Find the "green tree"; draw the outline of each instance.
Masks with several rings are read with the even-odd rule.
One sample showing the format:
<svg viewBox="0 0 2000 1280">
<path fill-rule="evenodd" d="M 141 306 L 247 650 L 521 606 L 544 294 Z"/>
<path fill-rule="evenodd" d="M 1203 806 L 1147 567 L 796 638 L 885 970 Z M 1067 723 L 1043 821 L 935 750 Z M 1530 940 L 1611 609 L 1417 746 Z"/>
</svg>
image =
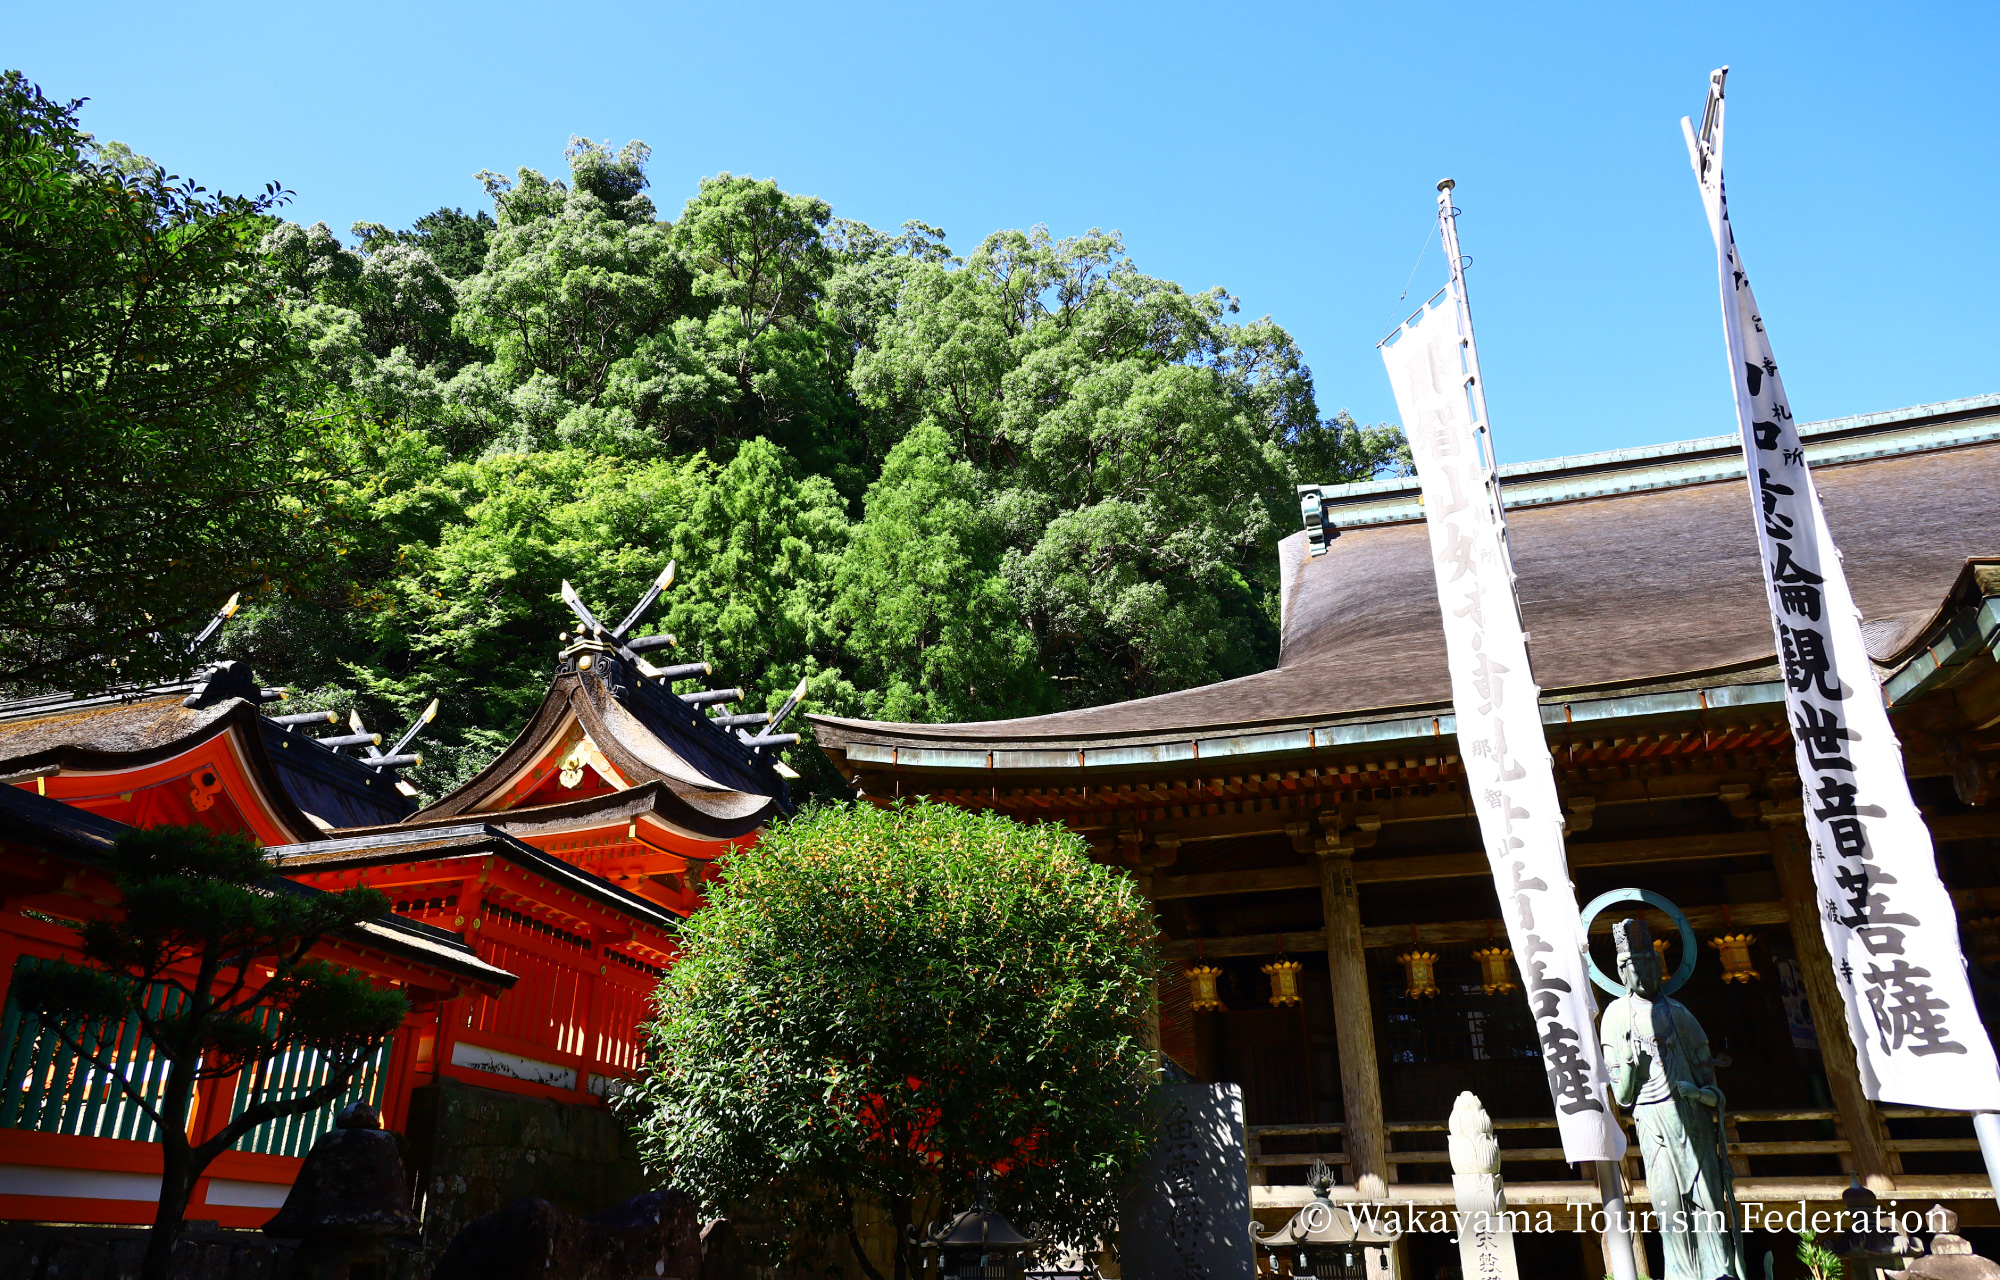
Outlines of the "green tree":
<svg viewBox="0 0 2000 1280">
<path fill-rule="evenodd" d="M 1035 641 L 1001 572 L 1005 533 L 983 499 L 985 487 L 973 466 L 954 454 L 940 428 L 924 423 L 892 448 L 881 475 L 868 490 L 865 517 L 855 528 L 838 570 L 833 615 L 842 627 L 867 715 L 895 721 L 930 722 L 1003 717 L 1046 708 L 1052 703 L 1051 689 L 1038 669 Z"/>
<path fill-rule="evenodd" d="M 740 174 L 709 177 L 668 223 L 649 197 L 648 148 L 572 138 L 566 176 L 482 174 L 498 218 L 440 210 L 405 232 L 357 222 L 351 250 L 324 227 L 279 227 L 265 240 L 294 334 L 312 354 L 339 473 L 300 514 L 299 535 L 334 572 L 295 576 L 248 610 L 229 641 L 238 655 L 333 697 L 351 689 L 387 721 L 443 695 L 446 716 L 417 785 L 445 787 L 505 738 L 543 688 L 564 576 L 598 607 L 619 608 L 670 557 L 681 569 L 660 623 L 766 707 L 804 679 L 817 710 L 926 721 L 1023 715 L 1156 693 L 1262 669 L 1277 648 L 1274 541 L 1297 521 L 1293 484 L 1359 479 L 1408 462 L 1398 430 L 1317 413 L 1309 374 L 1288 335 L 1268 319 L 1241 323 L 1222 290 L 1192 293 L 1137 271 L 1114 235 L 999 232 L 962 260 L 937 228 L 914 222 L 893 234 L 834 217 L 825 203 Z M 845 789 L 809 745 L 789 754 L 813 794 Z"/>
<path fill-rule="evenodd" d="M 274 185 L 255 197 L 221 196 L 163 172 L 121 146 L 98 150 L 76 122 L 80 102 L 52 102 L 15 71 L 0 76 L 0 557 L 0 683 L 82 688 L 181 673 L 186 656 L 178 644 L 150 641 L 153 633 L 184 637 L 233 590 L 300 571 L 316 548 L 297 538 L 290 497 L 315 479 L 301 381 L 302 353 L 278 306 L 258 243 L 284 196 Z"/>
<path fill-rule="evenodd" d="M 799 1228 L 787 1243 L 802 1254 L 844 1236 L 870 1280 L 882 1273 L 861 1251 L 855 1211 L 864 1200 L 887 1211 L 897 1231 L 969 1200 L 976 1174 L 992 1173 L 997 1205 L 1048 1242 L 1107 1239 L 1115 1229 L 1118 1191 L 1150 1146 L 1153 1055 L 1147 1046 L 1153 930 L 1146 906 L 1128 879 L 1092 861 L 1082 840 L 1054 824 L 1033 827 L 953 808 L 914 802 L 891 809 L 842 805 L 806 811 L 733 858 L 708 907 L 684 923 L 681 958 L 660 986 L 647 1071 L 628 1100 L 650 1168 L 697 1195 L 709 1209 L 765 1208 L 768 1220 Z M 899 1248 L 892 1271 L 903 1280 L 909 1261 Z"/>
<path fill-rule="evenodd" d="M 335 894 L 314 893 L 271 875 L 254 841 L 201 828 L 160 827 L 124 835 L 109 856 L 121 899 L 117 914 L 86 922 L 79 945 L 85 964 L 22 970 L 13 983 L 19 1005 L 77 1057 L 91 1064 L 153 1122 L 163 1149 L 162 1189 L 142 1271 L 143 1280 L 165 1280 L 193 1186 L 211 1161 L 261 1124 L 324 1107 L 344 1093 L 354 1074 L 401 1022 L 407 1011 L 402 993 L 375 988 L 360 974 L 308 958 L 320 939 L 388 914 L 389 901 L 375 889 L 355 888 Z M 314 1052 L 328 1068 L 326 1083 L 287 1098 L 281 1089 L 239 1111 L 215 1135 L 196 1145 L 188 1140 L 190 1109 L 198 1081 L 251 1073 L 285 1053 Z M 132 1026 L 166 1064 L 165 1084 L 148 1097 L 149 1079 L 130 1079 L 118 1057 Z"/>
<path fill-rule="evenodd" d="M 1088 705 L 1185 687 L 1260 669 L 1275 647 L 1275 587 L 1270 544 L 1295 518 L 1290 486 L 1309 463 L 1314 481 L 1361 477 L 1381 467 L 1394 443 L 1318 421 L 1309 374 L 1288 334 L 1270 321 L 1232 322 L 1236 303 L 1218 288 L 1197 295 L 1137 271 L 1114 233 L 1058 240 L 1040 229 L 991 235 L 961 268 L 947 258 L 907 270 L 893 309 L 856 360 L 853 383 L 883 429 L 899 437 L 918 425 L 934 426 L 981 478 L 981 501 L 1006 533 L 1006 581 L 1064 705 Z"/>
<path fill-rule="evenodd" d="M 850 528 L 844 505 L 827 477 L 800 474 L 796 464 L 768 440 L 750 440 L 695 494 L 687 520 L 674 531 L 671 557 L 685 567 L 683 580 L 668 597 L 660 628 L 683 637 L 684 658 L 709 661 L 717 682 L 746 687 L 749 709 L 774 710 L 803 678 L 815 707 L 838 711 L 859 706 L 845 667 L 843 647 L 830 607 Z"/>
</svg>

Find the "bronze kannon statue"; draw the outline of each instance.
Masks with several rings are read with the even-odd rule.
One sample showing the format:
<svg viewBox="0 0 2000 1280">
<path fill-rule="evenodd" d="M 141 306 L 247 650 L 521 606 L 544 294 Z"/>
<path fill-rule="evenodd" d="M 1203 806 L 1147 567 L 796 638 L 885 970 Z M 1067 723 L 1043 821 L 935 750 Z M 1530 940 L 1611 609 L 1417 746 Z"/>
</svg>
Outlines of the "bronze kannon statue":
<svg viewBox="0 0 2000 1280">
<path fill-rule="evenodd" d="M 1662 992 L 1661 962 L 1644 921 L 1629 918 L 1614 925 L 1618 976 L 1626 992 L 1607 1006 L 1600 1021 L 1600 1034 L 1615 1098 L 1632 1116 L 1643 1161 L 1650 1202 L 1664 1246 L 1666 1280 L 1742 1280 L 1746 1277 L 1731 1171 L 1723 1130 L 1724 1097 L 1716 1082 L 1715 1067 L 1703 1029 L 1686 1007 Z"/>
</svg>

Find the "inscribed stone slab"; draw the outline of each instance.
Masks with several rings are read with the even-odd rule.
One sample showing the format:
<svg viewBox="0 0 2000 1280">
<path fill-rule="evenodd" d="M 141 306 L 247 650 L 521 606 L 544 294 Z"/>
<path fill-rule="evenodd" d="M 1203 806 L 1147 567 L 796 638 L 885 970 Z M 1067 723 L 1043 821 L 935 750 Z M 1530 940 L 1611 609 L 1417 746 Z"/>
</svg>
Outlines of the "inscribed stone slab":
<svg viewBox="0 0 2000 1280">
<path fill-rule="evenodd" d="M 1163 1111 L 1159 1141 L 1152 1162 L 1136 1190 L 1127 1199 L 1121 1219 L 1120 1246 L 1122 1274 L 1127 1280 L 1254 1280 L 1255 1264 L 1252 1244 L 1242 1096 L 1235 1084 L 1166 1084 L 1161 1087 Z"/>
</svg>

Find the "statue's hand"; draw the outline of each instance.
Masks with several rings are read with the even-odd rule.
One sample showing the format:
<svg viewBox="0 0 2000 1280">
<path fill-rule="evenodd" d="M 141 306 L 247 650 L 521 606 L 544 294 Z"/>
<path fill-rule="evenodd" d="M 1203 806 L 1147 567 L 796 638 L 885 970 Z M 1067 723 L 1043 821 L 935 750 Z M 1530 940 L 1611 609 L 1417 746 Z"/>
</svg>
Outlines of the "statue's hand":
<svg viewBox="0 0 2000 1280">
<path fill-rule="evenodd" d="M 1675 1085 L 1676 1092 L 1679 1097 L 1698 1102 L 1712 1109 L 1718 1108 L 1720 1104 L 1720 1096 L 1716 1090 L 1699 1086 L 1687 1081 L 1677 1081 Z"/>
</svg>

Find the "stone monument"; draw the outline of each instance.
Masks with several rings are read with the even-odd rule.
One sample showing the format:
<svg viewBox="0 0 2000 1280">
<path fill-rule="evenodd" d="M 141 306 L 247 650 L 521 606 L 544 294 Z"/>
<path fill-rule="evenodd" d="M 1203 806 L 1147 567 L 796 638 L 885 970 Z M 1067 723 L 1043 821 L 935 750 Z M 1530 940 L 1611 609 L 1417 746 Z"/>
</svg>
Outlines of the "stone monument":
<svg viewBox="0 0 2000 1280">
<path fill-rule="evenodd" d="M 1600 1035 L 1616 1100 L 1632 1115 L 1645 1171 L 1651 1210 L 1663 1242 L 1666 1280 L 1742 1280 L 1746 1277 L 1733 1184 L 1722 1120 L 1724 1104 L 1705 1033 L 1689 1011 L 1663 991 L 1659 958 L 1644 920 L 1626 919 L 1614 925 L 1618 976 L 1625 992 L 1607 1006 L 1600 1021 Z"/>
<path fill-rule="evenodd" d="M 1459 1093 L 1449 1119 L 1448 1147 L 1451 1164 L 1462 1275 L 1465 1280 L 1520 1280 L 1500 1167 L 1500 1151 L 1490 1118 L 1477 1095 L 1467 1091 Z"/>
<path fill-rule="evenodd" d="M 1255 1280 L 1241 1089 L 1235 1084 L 1166 1083 L 1159 1086 L 1163 1111 L 1159 1139 L 1151 1164 L 1122 1208 L 1119 1238 L 1120 1273 L 1128 1280 Z"/>
<path fill-rule="evenodd" d="M 396 1135 L 381 1128 L 379 1109 L 364 1103 L 353 1103 L 338 1113 L 334 1128 L 321 1136 L 307 1155 L 281 1209 L 262 1229 L 269 1237 L 301 1241 L 286 1270 L 291 1280 L 386 1280 L 393 1265 L 390 1239 L 414 1236 L 418 1225 L 411 1211 L 410 1187 Z"/>
</svg>

